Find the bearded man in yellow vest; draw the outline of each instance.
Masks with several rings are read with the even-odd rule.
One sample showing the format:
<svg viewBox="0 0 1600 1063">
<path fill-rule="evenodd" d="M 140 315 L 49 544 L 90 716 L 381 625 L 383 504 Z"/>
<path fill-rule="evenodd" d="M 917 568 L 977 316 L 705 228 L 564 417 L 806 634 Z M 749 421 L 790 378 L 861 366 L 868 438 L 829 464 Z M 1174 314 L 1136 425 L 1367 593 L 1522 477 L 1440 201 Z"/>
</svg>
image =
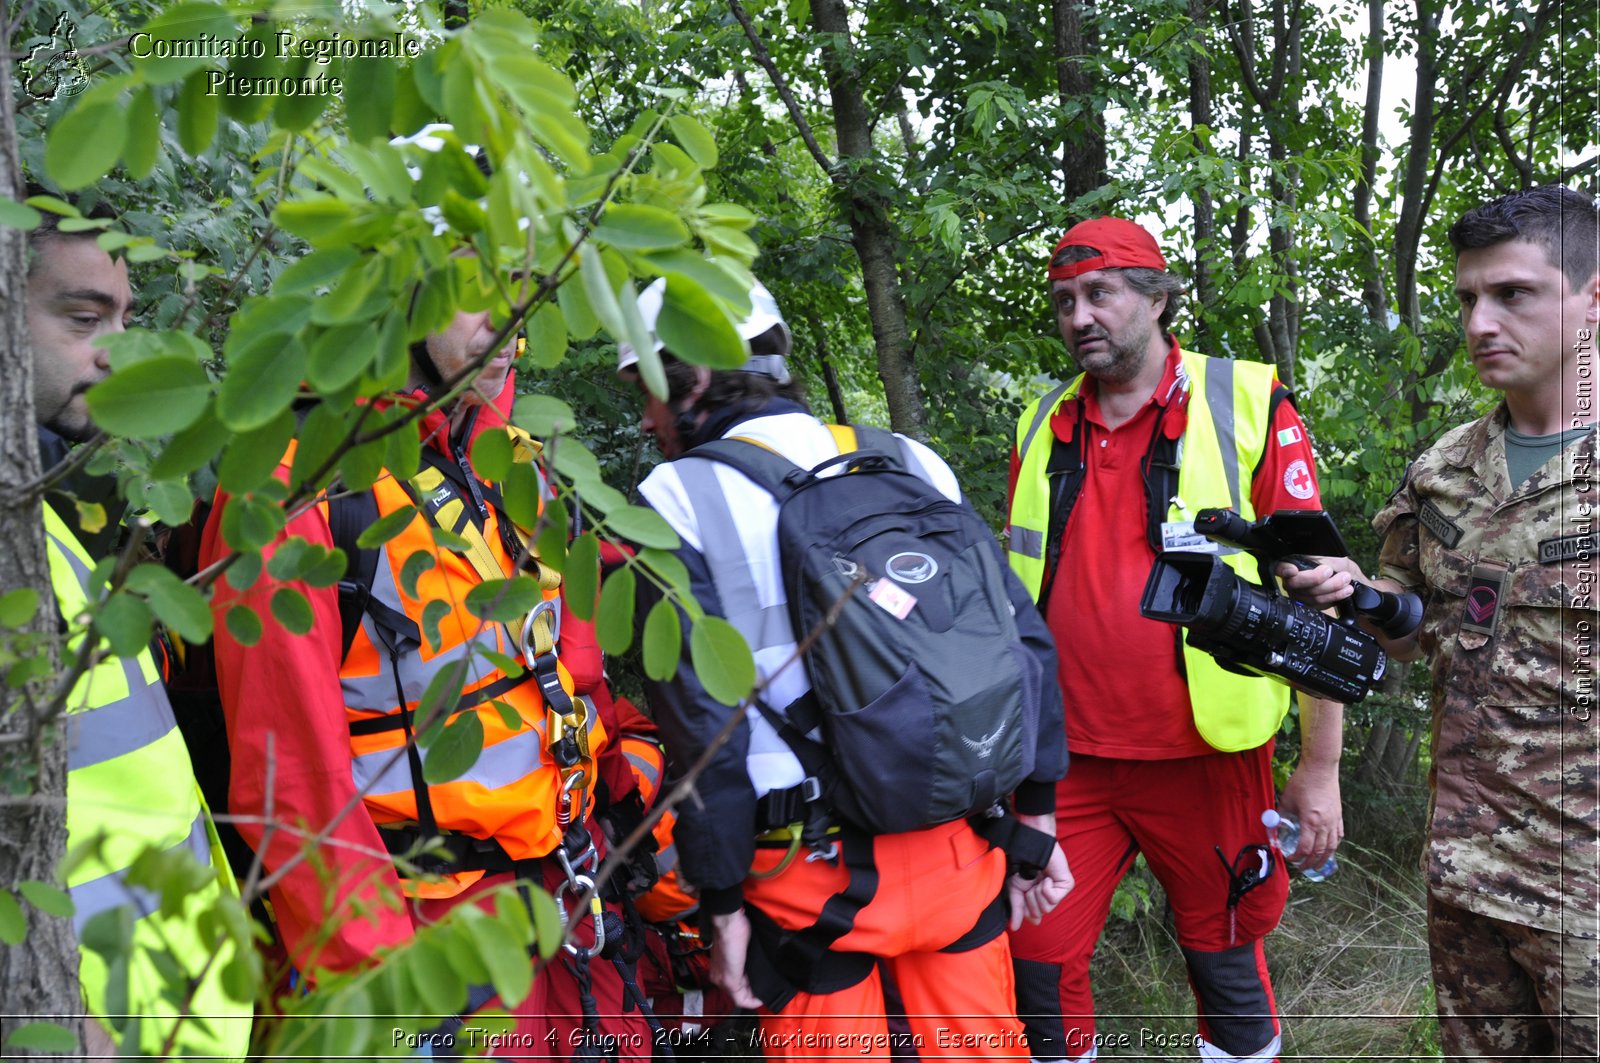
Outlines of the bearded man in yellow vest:
<svg viewBox="0 0 1600 1063">
<path fill-rule="evenodd" d="M 233 956 L 231 946 L 202 934 L 200 916 L 235 885 L 194 777 L 189 757 L 151 656 L 146 650 L 133 658 L 102 657 L 77 680 L 66 703 L 68 752 L 67 819 L 69 850 L 83 854 L 67 874 L 77 933 L 121 919 L 131 922 L 131 947 L 124 967 L 87 948 L 80 950 L 80 977 L 88 1019 L 84 1025 L 89 1055 L 116 1055 L 108 1013 L 118 1013 L 118 1030 L 127 1035 L 129 1017 L 137 1017 L 137 1032 L 125 1047 L 147 1053 L 242 1059 L 247 1050 L 253 1003 L 230 999 L 221 986 L 221 972 Z M 94 341 L 124 329 L 133 302 L 126 265 L 101 250 L 94 230 L 79 234 L 60 232 L 57 215 L 50 215 L 31 233 L 26 312 L 33 356 L 35 412 L 44 454 L 54 456 L 95 434 L 84 394 L 108 372 L 107 352 Z M 45 506 L 49 568 L 61 616 L 70 631 L 64 659 L 75 659 L 81 651 L 93 561 L 60 515 Z M 129 869 L 142 852 L 186 850 L 215 874 L 172 915 L 161 912 L 161 897 L 126 880 Z M 186 999 L 172 999 L 172 966 L 193 987 Z"/>
<path fill-rule="evenodd" d="M 1278 804 L 1304 825 L 1298 858 L 1319 867 L 1343 837 L 1337 771 L 1342 735 L 1342 708 L 1301 696 L 1302 762 L 1275 802 L 1271 744 L 1291 700 L 1287 688 L 1270 680 L 1234 675 L 1185 645 L 1182 628 L 1141 618 L 1138 605 L 1153 561 L 1161 549 L 1217 550 L 1193 531 L 1194 514 L 1206 507 L 1230 507 L 1249 520 L 1281 509 L 1319 509 L 1312 454 L 1302 422 L 1270 366 L 1184 352 L 1169 331 L 1183 291 L 1149 232 L 1127 220 L 1100 217 L 1067 230 L 1048 267 L 1052 302 L 1063 341 L 1083 372 L 1029 405 L 1019 421 L 1011 467 L 1009 561 L 1040 607 L 1056 641 L 1072 770 L 1057 788 L 1057 835 L 1078 882 L 1075 890 L 1041 922 L 1012 932 L 1018 996 L 1035 1060 L 1094 1059 L 1098 1049 L 1088 968 L 1116 886 L 1141 852 L 1168 894 L 1197 1003 L 1201 1059 L 1274 1059 L 1282 1039 L 1260 941 L 1281 917 L 1290 877 L 1271 854 L 1260 814 Z M 1226 559 L 1249 579 L 1260 580 L 1245 554 Z"/>
</svg>

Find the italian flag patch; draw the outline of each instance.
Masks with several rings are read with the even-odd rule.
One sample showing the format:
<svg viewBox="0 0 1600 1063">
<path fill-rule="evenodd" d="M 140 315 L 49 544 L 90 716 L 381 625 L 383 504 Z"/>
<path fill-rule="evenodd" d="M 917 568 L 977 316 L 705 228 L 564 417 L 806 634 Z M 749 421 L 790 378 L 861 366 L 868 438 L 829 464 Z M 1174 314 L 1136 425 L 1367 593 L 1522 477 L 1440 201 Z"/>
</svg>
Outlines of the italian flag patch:
<svg viewBox="0 0 1600 1063">
<path fill-rule="evenodd" d="M 1276 432 L 1276 438 L 1279 446 L 1289 446 L 1301 442 L 1304 435 L 1298 426 L 1291 426 Z"/>
</svg>

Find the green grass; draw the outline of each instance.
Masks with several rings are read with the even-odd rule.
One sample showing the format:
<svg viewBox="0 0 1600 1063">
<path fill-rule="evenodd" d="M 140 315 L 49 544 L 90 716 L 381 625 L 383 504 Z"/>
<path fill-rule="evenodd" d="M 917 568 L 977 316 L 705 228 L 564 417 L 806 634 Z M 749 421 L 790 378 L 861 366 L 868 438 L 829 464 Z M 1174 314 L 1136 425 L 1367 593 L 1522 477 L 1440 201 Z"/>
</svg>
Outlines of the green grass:
<svg viewBox="0 0 1600 1063">
<path fill-rule="evenodd" d="M 1439 1051 L 1426 948 L 1424 889 L 1416 858 L 1421 842 L 1423 810 L 1417 799 L 1392 799 L 1347 805 L 1347 839 L 1339 852 L 1340 872 L 1322 884 L 1295 878 L 1280 928 L 1267 938 L 1266 951 L 1285 1035 L 1281 1058 L 1309 1060 L 1438 1059 Z M 1194 1032 L 1194 1003 L 1158 885 L 1154 889 L 1152 909 L 1129 920 L 1113 920 L 1097 951 L 1092 971 L 1101 1033 L 1126 1035 L 1128 1047 L 1103 1049 L 1104 1058 L 1193 1059 L 1182 1038 Z M 1158 1047 L 1163 1035 L 1173 1047 Z"/>
</svg>

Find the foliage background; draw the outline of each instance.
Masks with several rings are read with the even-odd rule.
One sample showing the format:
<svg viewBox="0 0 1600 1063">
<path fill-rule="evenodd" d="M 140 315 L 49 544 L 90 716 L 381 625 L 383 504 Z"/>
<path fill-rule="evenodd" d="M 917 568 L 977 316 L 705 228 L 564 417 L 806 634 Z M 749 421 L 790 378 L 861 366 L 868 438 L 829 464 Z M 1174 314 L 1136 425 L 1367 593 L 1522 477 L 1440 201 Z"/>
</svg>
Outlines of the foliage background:
<svg viewBox="0 0 1600 1063">
<path fill-rule="evenodd" d="M 1080 217 L 1119 211 L 1150 225 L 1192 288 L 1179 339 L 1206 352 L 1272 361 L 1295 390 L 1319 451 L 1323 491 L 1357 557 L 1370 561 L 1377 547 L 1366 525 L 1413 455 L 1489 401 L 1462 360 L 1443 230 L 1462 210 L 1496 193 L 1554 180 L 1595 188 L 1600 102 L 1594 71 L 1600 15 L 1578 4 L 1473 0 L 1214 0 L 766 2 L 513 0 L 407 5 L 357 1 L 260 5 L 264 17 L 318 20 L 349 35 L 401 30 L 442 46 L 462 23 L 496 10 L 531 17 L 540 58 L 572 80 L 571 116 L 591 133 L 591 153 L 619 158 L 666 104 L 714 135 L 718 161 L 703 171 L 704 199 L 748 208 L 756 271 L 774 291 L 796 334 L 795 364 L 819 413 L 917 434 L 949 458 L 976 507 L 1000 528 L 1011 431 L 1023 403 L 1072 371 L 1049 317 L 1041 266 L 1058 232 Z M 136 127 L 156 148 L 146 167 L 124 157 L 81 195 L 117 206 L 146 329 L 183 328 L 205 344 L 208 369 L 226 381 L 249 305 L 311 246 L 272 215 L 319 185 L 291 152 L 336 156 L 347 142 L 406 131 L 401 104 L 376 120 L 363 112 L 363 79 L 387 74 L 346 68 L 347 96 L 314 111 L 206 99 L 173 83 L 153 91 L 154 122 Z M 1427 756 L 1422 682 L 1401 670 L 1389 688 L 1347 714 L 1352 882 L 1409 887 L 1356 906 L 1375 920 L 1390 902 L 1414 914 L 1414 831 L 1380 813 L 1396 801 L 1416 812 Z M 594 454 L 606 482 L 628 494 L 656 457 L 637 429 L 637 398 L 614 379 L 614 338 L 573 328 L 565 343 L 521 367 L 524 390 L 561 399 L 579 416 L 571 434 Z M 28 56 L 66 11 L 91 85 L 130 74 L 125 38 L 168 4 L 25 4 L 8 22 L 13 62 Z M 48 138 L 84 99 L 17 96 L 16 134 L 24 171 L 49 182 Z M 107 443 L 93 468 L 120 473 L 133 509 L 178 510 L 180 499 L 153 499 L 147 473 L 165 441 Z M 1146 941 L 1162 905 L 1135 880 L 1118 907 Z M 208 494 L 218 467 L 203 461 L 182 480 L 189 496 Z M 1415 985 L 1396 1002 L 1397 1014 L 1422 1008 Z M 1291 759 L 1297 738 L 1291 717 L 1279 747 Z"/>
</svg>

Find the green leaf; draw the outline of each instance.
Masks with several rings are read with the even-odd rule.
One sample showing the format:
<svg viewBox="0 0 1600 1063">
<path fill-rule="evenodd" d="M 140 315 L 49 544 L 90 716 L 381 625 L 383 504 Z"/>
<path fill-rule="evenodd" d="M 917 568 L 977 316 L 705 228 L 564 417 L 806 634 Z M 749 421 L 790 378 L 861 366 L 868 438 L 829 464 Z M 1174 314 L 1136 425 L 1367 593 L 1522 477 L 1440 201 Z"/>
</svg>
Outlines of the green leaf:
<svg viewBox="0 0 1600 1063">
<path fill-rule="evenodd" d="M 20 588 L 0 595 L 0 628 L 21 628 L 37 614 L 40 599 L 38 593 L 32 588 Z"/>
<path fill-rule="evenodd" d="M 586 532 L 575 538 L 568 548 L 566 567 L 563 574 L 564 598 L 574 616 L 581 620 L 589 620 L 594 616 L 595 597 L 599 581 L 599 540 L 593 532 Z"/>
<path fill-rule="evenodd" d="M 89 390 L 86 397 L 94 422 L 108 434 L 139 439 L 153 438 L 179 431 L 195 422 L 204 410 L 211 392 L 211 382 L 204 369 L 191 360 L 174 357 L 158 357 L 135 363 L 115 372 Z"/>
<path fill-rule="evenodd" d="M 521 943 L 504 932 L 497 921 L 477 920 L 468 923 L 468 928 L 479 948 L 480 955 L 490 974 L 490 981 L 506 1006 L 515 1007 L 526 998 L 532 987 L 534 970 Z"/>
<path fill-rule="evenodd" d="M 59 918 L 72 918 L 75 909 L 68 892 L 52 884 L 34 880 L 20 882 L 18 889 L 21 894 L 31 905 L 45 914 Z"/>
<path fill-rule="evenodd" d="M 682 648 L 682 630 L 677 608 L 669 599 L 663 598 L 652 607 L 644 626 L 642 651 L 644 671 L 649 678 L 659 681 L 670 679 L 675 672 Z"/>
<path fill-rule="evenodd" d="M 638 545 L 672 550 L 679 547 L 680 541 L 678 536 L 661 516 L 653 510 L 645 507 L 630 505 L 607 513 L 604 519 L 605 525 L 618 536 Z"/>
<path fill-rule="evenodd" d="M 294 132 L 300 132 L 311 126 L 332 101 L 331 82 L 343 65 L 338 61 L 322 66 L 312 67 L 309 62 L 297 67 L 292 59 L 284 74 L 293 77 L 310 77 L 330 88 L 328 92 L 313 91 L 297 95 L 281 95 L 275 100 L 273 110 L 273 122 L 277 127 Z"/>
<path fill-rule="evenodd" d="M 530 906 L 539 955 L 547 961 L 560 950 L 563 935 L 560 914 L 555 901 L 548 893 L 542 890 L 530 890 L 524 895 Z"/>
<path fill-rule="evenodd" d="M 513 409 L 513 422 L 538 437 L 547 439 L 576 429 L 578 420 L 572 407 L 564 401 L 553 396 L 539 394 L 521 395 L 516 399 Z"/>
<path fill-rule="evenodd" d="M 567 328 L 559 306 L 547 303 L 537 309 L 524 323 L 524 333 L 527 341 L 526 354 L 538 368 L 553 369 L 561 363 L 569 347 Z"/>
<path fill-rule="evenodd" d="M 313 388 L 324 394 L 336 391 L 357 380 L 371 365 L 378 351 L 379 330 L 370 322 L 364 321 L 327 328 L 311 343 L 306 366 L 306 378 Z"/>
<path fill-rule="evenodd" d="M 467 593 L 464 606 L 472 615 L 485 620 L 510 623 L 526 615 L 543 599 L 538 582 L 530 577 L 520 576 L 509 579 L 484 581 Z"/>
<path fill-rule="evenodd" d="M 666 275 L 680 275 L 698 284 L 708 292 L 724 300 L 741 316 L 748 313 L 750 308 L 749 295 L 753 279 L 743 267 L 731 260 L 708 258 L 696 252 L 687 250 L 674 250 L 642 256 L 644 262 L 654 269 Z"/>
<path fill-rule="evenodd" d="M 260 618 L 253 608 L 243 605 L 233 605 L 225 615 L 225 624 L 232 638 L 243 647 L 253 646 L 260 641 L 263 634 L 263 626 Z"/>
<path fill-rule="evenodd" d="M 42 222 L 42 215 L 33 208 L 4 196 L 0 196 L 0 225 L 21 230 L 32 230 Z"/>
<path fill-rule="evenodd" d="M 655 250 L 679 247 L 688 242 L 690 234 L 686 225 L 675 215 L 661 208 L 644 205 L 622 203 L 608 206 L 592 232 L 595 238 L 617 247 L 635 250 Z"/>
<path fill-rule="evenodd" d="M 319 589 L 333 586 L 345 577 L 348 566 L 348 559 L 342 549 L 336 548 L 326 552 L 322 558 L 306 570 L 301 578 L 310 587 Z"/>
<path fill-rule="evenodd" d="M 25 917 L 15 896 L 7 889 L 0 889 L 0 943 L 10 946 L 20 945 L 25 939 L 27 929 Z"/>
<path fill-rule="evenodd" d="M 279 228 L 305 239 L 314 245 L 331 240 L 342 232 L 354 219 L 354 211 L 351 206 L 331 196 L 317 195 L 288 200 L 278 205 L 273 212 L 273 221 Z"/>
<path fill-rule="evenodd" d="M 349 246 L 314 251 L 288 267 L 278 277 L 273 286 L 274 294 L 309 294 L 332 283 L 348 269 L 359 257 L 359 252 Z"/>
<path fill-rule="evenodd" d="M 106 599 L 95 613 L 93 626 L 105 638 L 113 653 L 120 657 L 133 657 L 146 647 L 152 634 L 152 617 L 149 607 L 140 599 L 126 593 L 117 593 Z"/>
<path fill-rule="evenodd" d="M 387 266 L 383 256 L 369 255 L 357 265 L 350 267 L 335 284 L 330 292 L 313 305 L 311 320 L 317 324 L 332 325 L 350 322 L 365 322 L 378 314 L 390 299 L 390 294 L 385 285 Z"/>
<path fill-rule="evenodd" d="M 128 50 L 134 70 L 146 84 L 157 85 L 178 81 L 191 72 L 210 64 L 211 60 L 203 55 L 172 58 L 170 44 L 188 44 L 190 53 L 194 51 L 193 43 L 208 35 L 215 38 L 234 37 L 237 27 L 234 18 L 221 6 L 208 3 L 186 3 L 168 7 L 144 25 L 142 32 L 150 36 Z"/>
<path fill-rule="evenodd" d="M 344 75 L 345 89 L 344 97 L 346 118 L 352 140 L 360 142 L 388 136 L 395 97 L 397 77 L 397 61 L 391 58 L 355 58 L 346 62 Z"/>
<path fill-rule="evenodd" d="M 193 424 L 174 435 L 151 466 L 151 475 L 160 479 L 179 479 L 201 468 L 218 455 L 232 435 L 211 413 L 205 412 Z"/>
<path fill-rule="evenodd" d="M 216 136 L 221 112 L 221 96 L 211 91 L 210 71 L 201 70 L 189 75 L 182 88 L 178 102 L 177 127 L 180 146 L 191 156 L 198 156 L 208 148 Z"/>
<path fill-rule="evenodd" d="M 482 753 L 484 733 L 482 722 L 476 712 L 470 711 L 460 714 L 446 725 L 436 739 L 428 746 L 423 768 L 424 780 L 433 786 L 459 778 L 472 768 Z"/>
<path fill-rule="evenodd" d="M 50 1022 L 32 1022 L 19 1025 L 5 1038 L 4 1046 L 9 1050 L 30 1050 L 43 1053 L 61 1054 L 75 1052 L 79 1046 L 77 1038 L 66 1027 Z"/>
<path fill-rule="evenodd" d="M 709 695 L 725 705 L 737 705 L 750 693 L 754 686 L 756 676 L 753 658 L 745 640 L 733 626 L 720 617 L 705 614 L 693 626 L 690 638 L 691 658 L 696 676 Z"/>
<path fill-rule="evenodd" d="M 716 142 L 709 132 L 693 117 L 683 114 L 674 114 L 667 120 L 673 134 L 697 165 L 703 169 L 711 169 L 717 165 L 718 155 Z"/>
<path fill-rule="evenodd" d="M 119 333 L 108 334 L 95 342 L 106 350 L 108 360 L 113 371 L 119 371 L 136 363 L 164 356 L 182 358 L 197 364 L 211 359 L 214 353 L 203 341 L 188 333 L 172 331 L 152 331 L 141 328 L 131 328 Z"/>
<path fill-rule="evenodd" d="M 542 517 L 543 523 L 533 550 L 542 564 L 559 572 L 565 570 L 567 554 L 567 542 L 570 526 L 570 517 L 563 499 L 557 497 L 550 500 Z M 537 492 L 537 481 L 535 477 L 529 477 L 533 482 L 534 491 Z"/>
<path fill-rule="evenodd" d="M 419 600 L 418 582 L 422 575 L 436 567 L 436 557 L 427 550 L 416 550 L 409 555 L 403 564 L 399 579 L 400 587 L 408 597 Z"/>
<path fill-rule="evenodd" d="M 649 548 L 639 551 L 637 561 L 653 572 L 677 593 L 681 596 L 688 596 L 692 588 L 687 568 L 676 555 L 662 549 Z"/>
<path fill-rule="evenodd" d="M 230 357 L 229 370 L 219 391 L 216 409 L 218 420 L 235 432 L 247 432 L 267 425 L 286 411 L 298 391 L 306 369 L 306 350 L 298 338 L 272 334 L 255 336 L 242 351 Z"/>
<path fill-rule="evenodd" d="M 380 547 L 403 532 L 419 514 L 415 507 L 408 507 L 393 512 L 382 517 L 364 530 L 358 536 L 356 545 L 362 549 L 371 549 Z"/>
<path fill-rule="evenodd" d="M 258 550 L 270 543 L 286 525 L 286 516 L 281 507 L 266 498 L 252 494 L 232 499 L 224 510 L 222 528 L 225 540 L 235 550 Z"/>
<path fill-rule="evenodd" d="M 570 273 L 557 290 L 557 301 L 572 339 L 582 341 L 593 337 L 599 329 L 599 324 L 582 283 L 573 283 L 573 277 Z"/>
<path fill-rule="evenodd" d="M 541 487 L 538 473 L 530 463 L 517 463 L 512 465 L 501 485 L 503 499 L 507 516 L 519 527 L 525 530 L 531 530 L 539 523 L 540 515 Z"/>
<path fill-rule="evenodd" d="M 745 207 L 731 203 L 713 203 L 701 207 L 699 213 L 702 218 L 723 226 L 743 230 L 753 227 L 759 219 Z"/>
<path fill-rule="evenodd" d="M 263 567 L 262 554 L 258 549 L 253 551 L 240 553 L 237 558 L 227 569 L 224 577 L 230 587 L 236 591 L 244 591 L 250 589 L 260 576 Z M 225 523 L 224 528 L 224 537 L 231 544 Z"/>
<path fill-rule="evenodd" d="M 257 489 L 273 476 L 297 428 L 297 419 L 293 409 L 284 409 L 275 419 L 259 428 L 237 435 L 223 453 L 218 472 L 220 488 L 232 494 L 240 494 Z"/>
<path fill-rule="evenodd" d="M 424 639 L 428 646 L 435 651 L 443 645 L 439 627 L 443 620 L 451 614 L 452 610 L 450 604 L 441 600 L 435 599 L 427 602 L 424 607 L 422 625 Z"/>
<path fill-rule="evenodd" d="M 280 587 L 273 593 L 270 603 L 272 614 L 282 627 L 294 635 L 306 635 L 311 629 L 315 619 L 313 609 L 304 594 L 291 587 Z"/>
<path fill-rule="evenodd" d="M 517 657 L 480 647 L 475 651 L 494 667 L 510 678 L 520 677 L 525 670 L 523 663 Z M 516 710 L 500 702 L 495 703 L 501 707 L 501 712 L 510 711 L 512 716 L 506 719 L 506 726 L 512 730 L 520 729 L 521 717 L 517 715 Z"/>
<path fill-rule="evenodd" d="M 141 564 L 129 573 L 126 586 L 131 590 L 144 596 L 158 619 L 190 645 L 199 645 L 209 640 L 212 632 L 212 614 L 203 594 L 160 564 Z"/>
<path fill-rule="evenodd" d="M 666 348 L 683 360 L 720 369 L 739 369 L 749 358 L 748 347 L 725 312 L 699 284 L 682 276 L 669 276 L 662 308 L 657 321 L 657 332 Z"/>
<path fill-rule="evenodd" d="M 633 616 L 636 592 L 636 578 L 631 568 L 625 567 L 612 573 L 605 581 L 600 594 L 596 622 L 596 635 L 601 648 L 607 654 L 619 654 L 625 652 L 632 643 L 634 626 Z"/>
<path fill-rule="evenodd" d="M 484 431 L 471 445 L 471 463 L 483 478 L 492 483 L 498 483 L 503 480 L 511 467 L 513 459 L 513 448 L 510 435 L 502 431 Z"/>
<path fill-rule="evenodd" d="M 346 487 L 352 490 L 364 490 L 370 488 L 382 474 L 385 449 L 382 439 L 349 449 L 339 461 L 339 475 Z"/>
<path fill-rule="evenodd" d="M 193 512 L 195 497 L 184 478 L 180 477 L 176 479 L 165 479 L 148 481 L 142 485 L 143 502 L 155 517 L 168 526 L 177 526 L 187 522 Z M 92 530 L 80 520 L 80 526 L 87 532 Z M 103 527 L 104 516 L 103 508 L 100 516 Z"/>
<path fill-rule="evenodd" d="M 121 153 L 127 130 L 127 121 L 114 99 L 87 95 L 75 108 L 60 119 L 49 132 L 45 152 L 46 169 L 61 187 L 70 191 L 91 185 L 106 175 L 116 163 Z"/>
</svg>

